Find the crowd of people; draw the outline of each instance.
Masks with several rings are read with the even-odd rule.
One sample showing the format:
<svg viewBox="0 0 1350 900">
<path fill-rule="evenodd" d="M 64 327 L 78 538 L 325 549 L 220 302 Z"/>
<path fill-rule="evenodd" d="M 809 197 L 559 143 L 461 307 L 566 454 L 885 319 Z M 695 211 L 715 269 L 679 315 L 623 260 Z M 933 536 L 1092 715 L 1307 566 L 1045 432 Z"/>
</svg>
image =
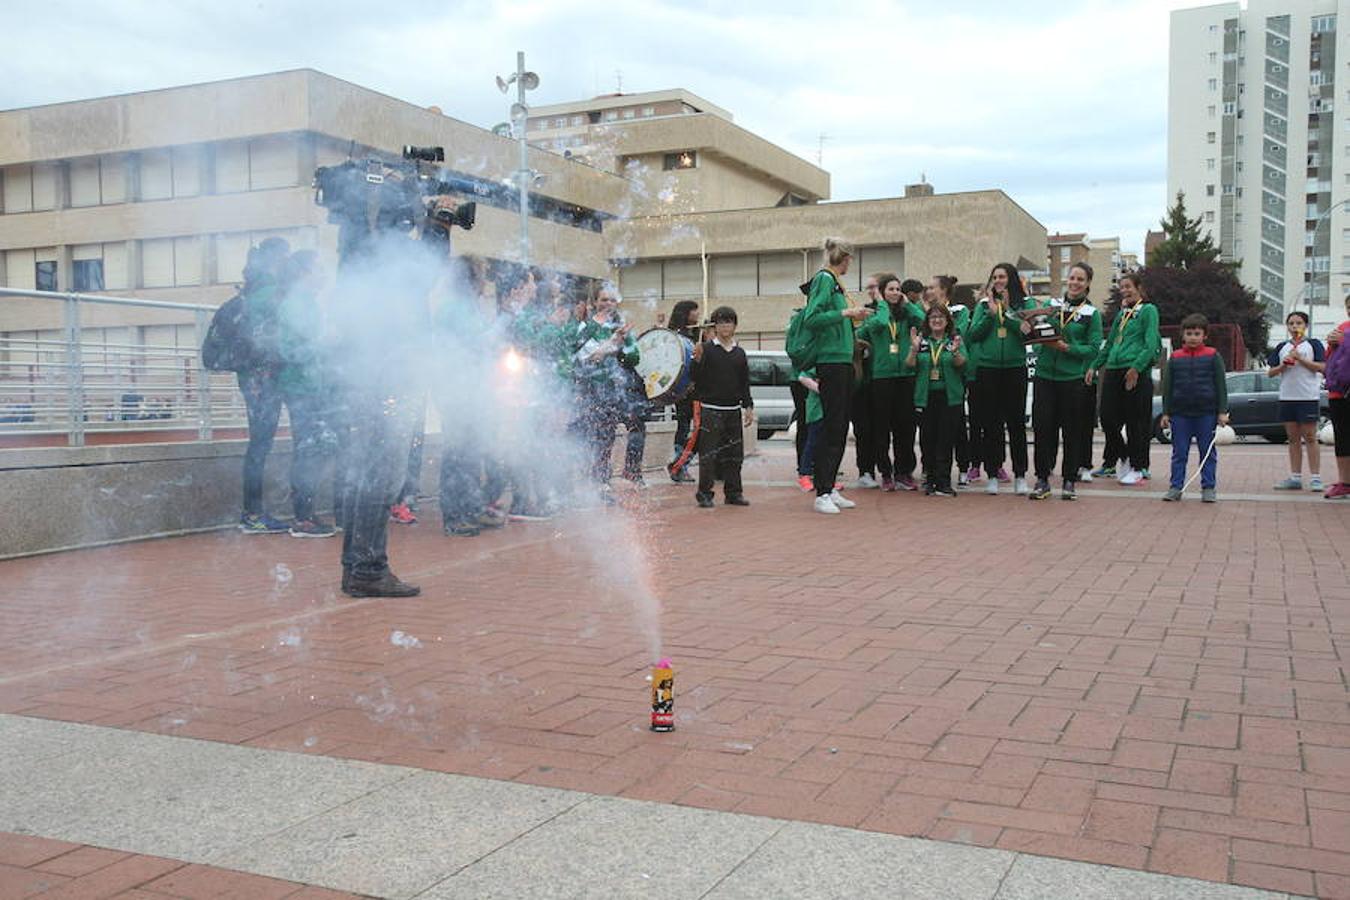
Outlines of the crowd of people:
<svg viewBox="0 0 1350 900">
<path fill-rule="evenodd" d="M 1109 477 L 1129 486 L 1150 479 L 1150 444 L 1153 432 L 1154 369 L 1163 362 L 1159 316 L 1137 272 L 1119 277 L 1120 304 L 1109 325 L 1088 296 L 1095 272 L 1085 261 L 1068 268 L 1063 298 L 1030 298 L 1013 264 L 997 263 L 970 305 L 955 301 L 956 279 L 940 274 L 925 284 L 884 272 L 865 277 L 863 302 L 854 303 L 842 284 L 853 262 L 853 247 L 839 239 L 825 240 L 825 265 L 802 289 L 807 301 L 788 324 L 787 346 L 794 368 L 798 484 L 815 495 L 814 510 L 830 515 L 854 507 L 838 477 L 851 424 L 859 475 L 851 487 L 955 497 L 955 488 L 984 482 L 983 492 L 996 496 L 1004 485 L 1034 501 L 1050 497 L 1057 462 L 1063 501 L 1076 500 L 1078 484 Z M 1202 501 L 1217 501 L 1216 429 L 1229 423 L 1224 363 L 1207 341 L 1209 322 L 1195 313 L 1181 321 L 1182 343 L 1161 371 L 1162 422 L 1173 431 L 1171 470 L 1165 501 L 1182 499 L 1190 446 L 1197 447 Z M 1328 353 L 1321 342 L 1308 336 L 1308 316 L 1296 310 L 1285 319 L 1289 337 L 1272 351 L 1267 373 L 1280 379 L 1280 414 L 1289 438 L 1290 476 L 1274 486 L 1281 490 L 1302 490 L 1301 457 L 1306 450 L 1312 490 L 1322 491 L 1317 444 L 1320 390 Z M 1337 441 L 1338 481 L 1325 491 L 1328 498 L 1350 497 L 1350 425 L 1344 397 L 1328 382 Z M 1098 420 L 1105 435 L 1103 458 L 1095 463 L 1093 437 Z M 1026 414 L 1029 384 L 1033 452 L 1029 455 Z M 1327 344 L 1337 346 L 1346 323 L 1333 331 Z"/>
</svg>

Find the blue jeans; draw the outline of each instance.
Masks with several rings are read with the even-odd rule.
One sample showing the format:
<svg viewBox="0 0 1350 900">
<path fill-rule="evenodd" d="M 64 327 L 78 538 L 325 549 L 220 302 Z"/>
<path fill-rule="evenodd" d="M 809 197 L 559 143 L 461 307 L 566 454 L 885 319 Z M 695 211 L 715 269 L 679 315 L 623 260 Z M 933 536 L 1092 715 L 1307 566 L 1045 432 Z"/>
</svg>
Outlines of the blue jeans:
<svg viewBox="0 0 1350 900">
<path fill-rule="evenodd" d="M 1217 422 L 1217 414 L 1194 416 L 1171 415 L 1172 450 L 1170 487 L 1179 490 L 1185 481 L 1187 463 L 1191 442 L 1195 442 L 1198 454 L 1204 461 L 1201 467 L 1201 488 L 1212 488 L 1216 487 L 1216 476 L 1218 452 L 1217 445 L 1206 459 L 1205 454 L 1214 438 Z"/>
<path fill-rule="evenodd" d="M 798 476 L 809 476 L 813 474 L 814 451 L 820 439 L 821 425 L 821 419 L 809 424 L 799 423 L 799 428 L 805 428 L 805 436 L 802 453 L 799 455 Z"/>
</svg>

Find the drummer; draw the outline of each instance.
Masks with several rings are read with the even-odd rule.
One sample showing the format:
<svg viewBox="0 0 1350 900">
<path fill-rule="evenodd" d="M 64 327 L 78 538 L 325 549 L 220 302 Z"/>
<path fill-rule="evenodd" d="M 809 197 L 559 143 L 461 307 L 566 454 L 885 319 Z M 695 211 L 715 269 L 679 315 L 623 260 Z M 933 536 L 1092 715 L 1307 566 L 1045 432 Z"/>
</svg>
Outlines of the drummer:
<svg viewBox="0 0 1350 900">
<path fill-rule="evenodd" d="M 700 398 L 701 412 L 698 441 L 699 455 L 699 474 L 696 498 L 699 508 L 713 508 L 715 477 L 723 479 L 725 505 L 750 506 L 742 491 L 743 430 L 753 423 L 753 402 L 750 391 L 748 360 L 744 350 L 734 341 L 738 318 L 734 309 L 723 305 L 710 315 L 715 338 L 695 344 L 692 371 L 696 395 Z"/>
</svg>

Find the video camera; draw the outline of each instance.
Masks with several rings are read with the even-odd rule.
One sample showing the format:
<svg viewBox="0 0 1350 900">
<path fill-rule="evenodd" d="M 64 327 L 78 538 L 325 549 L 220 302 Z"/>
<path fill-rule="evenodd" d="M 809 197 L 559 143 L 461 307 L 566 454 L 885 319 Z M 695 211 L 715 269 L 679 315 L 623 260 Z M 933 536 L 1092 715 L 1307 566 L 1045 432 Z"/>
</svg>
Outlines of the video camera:
<svg viewBox="0 0 1350 900">
<path fill-rule="evenodd" d="M 454 209 L 430 208 L 431 199 L 439 195 L 453 193 L 483 194 L 483 188 L 474 182 L 439 173 L 429 174 L 422 171 L 421 163 L 444 163 L 444 150 L 440 147 L 404 146 L 401 162 L 389 162 L 381 159 L 349 160 L 337 165 L 316 167 L 313 183 L 316 203 L 327 210 L 329 222 L 341 225 L 360 224 L 374 231 L 394 230 L 409 231 L 428 216 L 444 227 L 458 226 L 466 230 L 474 228 L 476 212 L 476 202 L 461 203 Z"/>
</svg>

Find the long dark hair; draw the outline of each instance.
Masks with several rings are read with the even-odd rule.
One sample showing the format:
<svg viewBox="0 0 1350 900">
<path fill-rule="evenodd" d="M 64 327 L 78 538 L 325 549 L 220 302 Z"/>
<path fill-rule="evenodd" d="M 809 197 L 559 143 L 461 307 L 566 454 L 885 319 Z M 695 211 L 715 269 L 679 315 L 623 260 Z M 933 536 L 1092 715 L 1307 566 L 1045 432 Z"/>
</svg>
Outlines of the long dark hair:
<svg viewBox="0 0 1350 900">
<path fill-rule="evenodd" d="M 986 285 L 992 284 L 993 276 L 996 271 L 1001 270 L 1007 275 L 1008 285 L 1008 297 L 1010 302 L 1019 305 L 1024 301 L 1026 296 L 1020 276 L 1012 263 L 1002 262 L 992 266 Z"/>
</svg>

